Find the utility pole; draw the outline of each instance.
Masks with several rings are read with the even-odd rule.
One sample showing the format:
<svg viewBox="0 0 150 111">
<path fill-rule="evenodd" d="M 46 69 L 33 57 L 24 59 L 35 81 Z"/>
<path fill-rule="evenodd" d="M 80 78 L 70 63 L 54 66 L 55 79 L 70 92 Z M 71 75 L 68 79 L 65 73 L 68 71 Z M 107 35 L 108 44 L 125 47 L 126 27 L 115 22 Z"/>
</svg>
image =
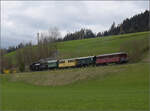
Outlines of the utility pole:
<svg viewBox="0 0 150 111">
<path fill-rule="evenodd" d="M 39 45 L 39 43 L 40 39 L 39 41 L 40 37 L 39 39 L 40 33 L 38 31 L 37 36 L 37 41 Z"/>
</svg>

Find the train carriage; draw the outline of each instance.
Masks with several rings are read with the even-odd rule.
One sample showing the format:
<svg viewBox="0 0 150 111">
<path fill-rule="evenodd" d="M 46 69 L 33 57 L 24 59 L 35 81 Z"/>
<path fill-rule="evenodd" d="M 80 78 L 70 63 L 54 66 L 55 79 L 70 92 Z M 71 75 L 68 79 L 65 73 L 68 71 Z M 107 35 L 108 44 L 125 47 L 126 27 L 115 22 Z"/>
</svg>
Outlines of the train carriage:
<svg viewBox="0 0 150 111">
<path fill-rule="evenodd" d="M 88 56 L 86 57 L 82 57 L 75 59 L 77 60 L 77 64 L 78 68 L 80 66 L 86 66 L 90 65 L 94 63 L 94 56 Z"/>
<path fill-rule="evenodd" d="M 49 69 L 57 68 L 58 66 L 58 61 L 56 60 L 48 60 L 47 63 L 48 70 Z"/>
<path fill-rule="evenodd" d="M 96 56 L 96 62 L 94 63 L 98 64 L 102 64 L 113 63 L 120 63 L 127 62 L 127 54 L 123 52 L 118 52 L 120 53 L 105 54 Z"/>
<path fill-rule="evenodd" d="M 64 60 L 59 60 L 58 67 L 60 68 L 71 67 L 75 67 L 77 63 L 76 60 L 77 59 L 62 59 Z"/>
</svg>

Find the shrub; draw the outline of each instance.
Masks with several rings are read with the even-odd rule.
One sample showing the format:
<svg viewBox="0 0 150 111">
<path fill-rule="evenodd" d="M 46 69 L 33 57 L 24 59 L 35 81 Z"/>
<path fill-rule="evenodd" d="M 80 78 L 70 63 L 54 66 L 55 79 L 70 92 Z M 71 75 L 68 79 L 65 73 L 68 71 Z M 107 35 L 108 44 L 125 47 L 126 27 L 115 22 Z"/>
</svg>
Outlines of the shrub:
<svg viewBox="0 0 150 111">
<path fill-rule="evenodd" d="M 20 71 L 23 72 L 25 71 L 25 64 L 24 63 L 20 63 L 19 68 Z"/>
</svg>

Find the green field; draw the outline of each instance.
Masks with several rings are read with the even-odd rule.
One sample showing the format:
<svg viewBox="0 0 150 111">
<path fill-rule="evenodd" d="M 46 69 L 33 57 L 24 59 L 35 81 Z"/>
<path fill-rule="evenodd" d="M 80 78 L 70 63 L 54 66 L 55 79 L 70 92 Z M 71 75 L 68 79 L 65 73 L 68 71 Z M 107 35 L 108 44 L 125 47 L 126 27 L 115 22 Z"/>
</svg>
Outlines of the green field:
<svg viewBox="0 0 150 111">
<path fill-rule="evenodd" d="M 125 42 L 127 42 L 133 40 L 142 40 L 144 39 L 149 40 L 149 36 L 150 32 L 141 32 L 137 33 L 125 34 L 114 36 L 102 37 L 87 39 L 80 40 L 76 40 L 64 42 L 59 42 L 57 43 L 58 51 L 58 58 L 68 58 L 84 56 L 89 56 L 102 54 L 107 53 L 111 53 L 120 51 L 120 46 Z M 16 52 L 13 52 L 9 53 L 5 56 L 12 57 L 13 59 L 13 63 L 16 63 L 16 57 L 15 59 Z"/>
<path fill-rule="evenodd" d="M 137 110 L 141 110 L 148 111 L 149 83 L 148 85 L 149 78 L 149 74 L 148 70 L 149 66 L 149 63 L 138 63 L 134 64 L 126 64 L 122 65 L 106 66 L 92 67 L 80 69 L 66 69 L 62 71 L 56 71 L 42 72 L 23 74 L 17 74 L 13 77 L 9 75 L 5 76 L 1 76 L 2 82 L 1 90 L 2 102 L 2 110 L 19 110 L 17 111 L 24 110 L 30 110 L 34 111 L 41 110 L 69 110 L 67 111 L 74 110 L 101 110 L 105 111 L 112 110 L 116 111 L 119 110 L 130 110 L 128 111 Z M 63 80 L 58 84 L 57 83 L 60 78 L 65 80 L 65 75 L 69 75 L 73 75 L 74 79 L 78 77 L 77 81 L 72 81 L 67 85 L 62 85 L 66 83 Z M 48 80 L 51 80 L 51 78 L 46 78 L 52 74 L 57 75 L 53 78 L 53 82 L 49 82 L 49 84 L 53 86 L 46 86 L 48 85 Z M 43 84 L 41 80 L 36 80 L 33 78 L 33 74 L 41 77 L 36 77 L 36 79 L 42 78 Z M 81 76 L 85 74 L 87 76 Z M 19 77 L 21 79 L 15 79 Z M 32 82 L 27 81 L 28 79 Z M 69 79 L 73 77 L 68 77 Z M 46 80 L 47 84 L 44 82 Z M 61 86 L 56 86 L 56 85 L 60 85 Z M 56 82 L 55 80 L 56 77 Z"/>
<path fill-rule="evenodd" d="M 148 32 L 142 32 L 138 33 L 126 34 L 121 35 L 106 37 L 88 39 L 80 40 L 70 41 L 58 43 L 58 50 L 60 58 L 68 58 L 73 57 L 86 56 L 97 55 L 107 53 L 111 53 L 115 52 L 120 51 L 120 46 L 125 42 L 132 40 L 140 40 L 147 39 L 147 41 L 150 36 L 149 35 L 150 33 Z"/>
<path fill-rule="evenodd" d="M 114 65 L 91 67 L 77 68 L 73 68 L 57 70 L 36 72 L 30 72 L 13 74 L 5 75 L 0 75 L 0 90 L 1 110 L 4 111 L 12 110 L 15 111 L 35 111 L 39 110 L 52 111 L 111 111 L 149 111 L 149 67 L 150 65 L 149 56 L 146 52 L 147 56 L 143 56 L 142 60 L 135 63 L 130 63 L 119 65 Z M 129 40 L 140 40 L 144 39 L 149 40 L 149 32 L 141 32 L 143 33 L 138 33 L 116 36 L 101 38 L 90 39 L 71 41 L 58 43 L 58 47 L 60 56 L 64 58 L 79 56 L 83 56 L 115 52 L 120 50 L 120 45 Z M 6 56 L 14 56 L 15 52 L 14 52 Z"/>
</svg>

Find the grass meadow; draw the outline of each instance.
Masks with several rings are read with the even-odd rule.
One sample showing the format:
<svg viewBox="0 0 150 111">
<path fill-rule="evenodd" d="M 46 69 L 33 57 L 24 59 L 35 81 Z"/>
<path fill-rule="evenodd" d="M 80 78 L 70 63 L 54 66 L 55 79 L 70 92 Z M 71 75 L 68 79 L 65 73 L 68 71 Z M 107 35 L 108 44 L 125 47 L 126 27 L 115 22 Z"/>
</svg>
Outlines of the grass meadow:
<svg viewBox="0 0 150 111">
<path fill-rule="evenodd" d="M 59 81 L 59 76 L 61 76 L 61 72 L 57 71 L 30 73 L 29 72 L 27 77 L 26 74 L 17 74 L 13 77 L 9 75 L 5 76 L 1 76 L 1 97 L 2 103 L 1 108 L 3 111 L 8 110 L 18 111 L 25 110 L 37 111 L 38 110 L 68 110 L 68 111 L 73 110 L 90 110 L 105 111 L 111 110 L 115 111 L 126 110 L 141 110 L 148 111 L 149 83 L 148 84 L 149 78 L 149 74 L 148 70 L 149 66 L 149 63 L 145 63 L 141 62 L 141 63 L 130 64 L 118 65 L 111 65 L 107 66 L 91 67 L 83 68 L 82 71 L 77 71 L 81 69 L 65 69 L 62 73 L 63 76 L 71 74 L 76 75 L 73 77 L 78 77 L 78 80 L 74 81 L 73 80 L 68 83 L 61 82 L 61 84 L 55 84 Z M 32 76 L 38 74 L 42 80 L 44 77 L 47 84 L 42 84 L 41 80 L 37 80 L 38 77 L 34 78 Z M 59 75 L 52 78 L 54 79 L 49 85 L 47 81 L 52 79 L 47 76 L 52 74 Z M 80 75 L 85 73 L 88 73 L 86 77 Z M 21 78 L 15 80 L 13 78 Z M 28 79 L 33 82 L 27 81 Z M 23 77 L 18 77 L 21 75 Z M 95 76 L 89 76 L 94 75 Z M 70 78 L 72 77 L 67 77 Z"/>
</svg>

